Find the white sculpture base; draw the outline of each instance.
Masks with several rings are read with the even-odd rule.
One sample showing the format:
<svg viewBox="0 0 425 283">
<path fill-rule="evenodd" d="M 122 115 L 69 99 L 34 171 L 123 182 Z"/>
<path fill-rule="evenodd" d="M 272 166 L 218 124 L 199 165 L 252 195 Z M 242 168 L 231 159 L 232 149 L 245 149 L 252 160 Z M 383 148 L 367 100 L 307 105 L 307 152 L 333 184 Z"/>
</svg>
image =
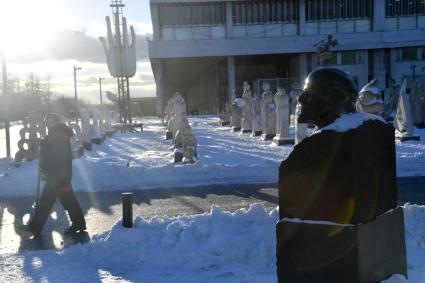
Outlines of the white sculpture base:
<svg viewBox="0 0 425 283">
<path fill-rule="evenodd" d="M 283 145 L 291 145 L 295 144 L 295 140 L 294 139 L 289 137 L 285 137 L 275 136 L 273 139 L 273 143 L 274 143 L 280 146 Z"/>
<path fill-rule="evenodd" d="M 262 140 L 271 140 L 277 135 L 273 134 L 262 134 L 261 137 Z"/>
</svg>

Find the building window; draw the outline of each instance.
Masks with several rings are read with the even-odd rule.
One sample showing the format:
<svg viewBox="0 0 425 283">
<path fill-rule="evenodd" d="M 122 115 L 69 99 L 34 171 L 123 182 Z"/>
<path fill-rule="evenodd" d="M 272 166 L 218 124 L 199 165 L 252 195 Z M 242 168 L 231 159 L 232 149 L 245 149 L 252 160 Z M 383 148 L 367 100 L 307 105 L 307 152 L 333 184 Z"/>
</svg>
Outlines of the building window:
<svg viewBox="0 0 425 283">
<path fill-rule="evenodd" d="M 369 18 L 372 16 L 373 6 L 373 0 L 306 0 L 305 13 L 306 11 L 306 20 L 309 21 L 343 20 L 354 19 Z"/>
<path fill-rule="evenodd" d="M 278 23 L 285 22 L 285 23 L 296 22 L 298 19 L 298 0 L 258 0 L 256 1 L 239 1 L 233 2 L 233 23 L 238 24 Z"/>
<path fill-rule="evenodd" d="M 386 17 L 410 16 L 417 15 L 423 15 L 425 12 L 425 1 L 421 0 L 386 0 Z"/>
<path fill-rule="evenodd" d="M 214 3 L 198 3 L 176 4 L 160 4 L 159 9 L 160 22 L 161 26 L 189 26 L 212 25 L 224 25 L 225 21 L 225 6 L 224 2 L 218 2 Z"/>
<path fill-rule="evenodd" d="M 348 51 L 344 52 L 341 52 L 341 64 L 344 65 L 350 65 L 361 64 L 362 62 L 362 57 L 360 52 L 354 51 Z"/>
<path fill-rule="evenodd" d="M 397 61 L 414 61 L 418 59 L 417 53 L 417 48 L 415 47 L 410 47 L 408 48 L 401 48 L 397 50 Z"/>
</svg>

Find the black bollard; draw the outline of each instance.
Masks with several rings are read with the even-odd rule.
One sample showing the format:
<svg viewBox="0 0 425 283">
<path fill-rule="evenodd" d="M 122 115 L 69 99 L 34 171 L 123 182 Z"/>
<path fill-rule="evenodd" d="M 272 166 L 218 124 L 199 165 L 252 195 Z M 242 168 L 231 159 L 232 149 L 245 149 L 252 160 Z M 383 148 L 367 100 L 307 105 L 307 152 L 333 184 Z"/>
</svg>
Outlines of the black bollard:
<svg viewBox="0 0 425 283">
<path fill-rule="evenodd" d="M 132 210 L 133 194 L 131 193 L 122 193 L 122 200 L 123 214 L 123 218 L 122 222 L 124 227 L 128 228 L 132 228 L 133 226 L 133 215 Z"/>
</svg>

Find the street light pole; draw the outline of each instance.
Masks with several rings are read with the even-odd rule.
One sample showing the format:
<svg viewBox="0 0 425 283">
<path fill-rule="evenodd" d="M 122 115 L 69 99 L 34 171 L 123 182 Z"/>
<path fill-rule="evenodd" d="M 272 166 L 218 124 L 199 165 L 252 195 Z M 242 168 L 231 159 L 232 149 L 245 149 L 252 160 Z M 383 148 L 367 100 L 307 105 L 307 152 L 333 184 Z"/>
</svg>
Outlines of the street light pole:
<svg viewBox="0 0 425 283">
<path fill-rule="evenodd" d="M 76 75 L 77 71 L 83 69 L 80 67 L 73 66 L 74 74 L 74 83 L 75 99 L 75 105 L 76 109 L 78 107 L 78 103 L 77 88 L 77 84 Z M 78 117 L 76 112 L 75 114 L 75 118 L 77 125 L 78 123 Z"/>
<path fill-rule="evenodd" d="M 103 102 L 102 91 L 102 80 L 106 79 L 104 78 L 100 77 L 98 78 L 99 82 L 99 89 L 100 99 L 100 103 L 101 107 L 103 106 Z"/>
<path fill-rule="evenodd" d="M 7 105 L 6 104 L 5 111 L 6 109 L 5 118 L 5 124 L 6 144 L 6 149 L 7 157 L 9 158 L 11 157 L 10 136 L 10 132 L 9 111 L 9 105 L 8 107 L 9 101 L 7 95 L 8 91 L 7 76 L 7 71 L 6 62 L 4 54 L 4 50 L 2 48 L 1 53 L 2 73 L 2 84 L 3 82 L 2 89 L 2 93 L 5 101 Z"/>
</svg>

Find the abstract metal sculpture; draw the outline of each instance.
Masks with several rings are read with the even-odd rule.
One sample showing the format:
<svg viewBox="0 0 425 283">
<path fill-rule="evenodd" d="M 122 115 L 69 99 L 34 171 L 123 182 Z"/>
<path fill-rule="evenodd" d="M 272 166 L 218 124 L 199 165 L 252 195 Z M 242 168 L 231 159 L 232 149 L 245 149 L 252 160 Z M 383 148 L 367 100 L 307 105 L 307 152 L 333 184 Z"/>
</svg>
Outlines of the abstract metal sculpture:
<svg viewBox="0 0 425 283">
<path fill-rule="evenodd" d="M 136 35 L 132 26 L 130 26 L 131 42 L 130 44 L 129 42 L 126 18 L 122 14 L 122 8 L 125 6 L 121 0 L 112 0 L 112 4 L 110 6 L 113 10 L 113 16 L 115 33 L 112 32 L 110 17 L 106 17 L 107 29 L 107 40 L 103 37 L 99 38 L 103 46 L 105 53 L 109 72 L 113 77 L 117 78 L 120 116 L 120 120 L 125 123 L 132 123 L 129 83 L 129 78 L 134 76 L 136 72 Z"/>
</svg>

